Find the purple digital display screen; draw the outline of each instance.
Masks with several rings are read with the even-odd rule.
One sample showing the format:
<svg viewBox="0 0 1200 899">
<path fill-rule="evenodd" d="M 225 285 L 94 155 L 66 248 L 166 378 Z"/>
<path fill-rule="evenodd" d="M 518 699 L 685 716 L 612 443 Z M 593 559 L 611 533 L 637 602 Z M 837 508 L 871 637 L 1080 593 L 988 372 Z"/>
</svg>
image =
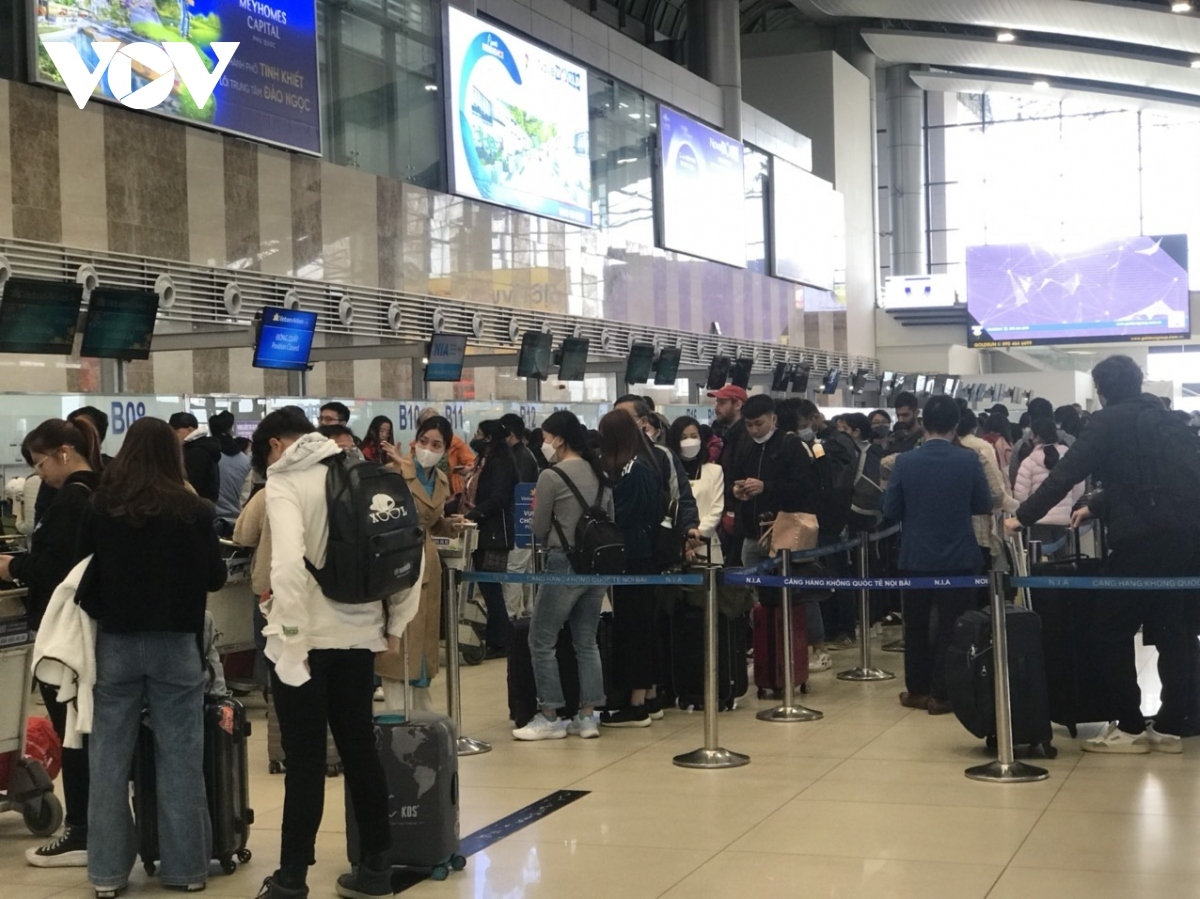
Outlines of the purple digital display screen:
<svg viewBox="0 0 1200 899">
<path fill-rule="evenodd" d="M 966 256 L 966 297 L 969 319 L 968 346 L 982 348 L 1094 342 L 1120 342 L 1187 338 L 1190 333 L 1186 235 L 1136 237 L 1106 242 L 1086 248 L 1026 245 L 988 245 L 968 248 Z"/>
</svg>

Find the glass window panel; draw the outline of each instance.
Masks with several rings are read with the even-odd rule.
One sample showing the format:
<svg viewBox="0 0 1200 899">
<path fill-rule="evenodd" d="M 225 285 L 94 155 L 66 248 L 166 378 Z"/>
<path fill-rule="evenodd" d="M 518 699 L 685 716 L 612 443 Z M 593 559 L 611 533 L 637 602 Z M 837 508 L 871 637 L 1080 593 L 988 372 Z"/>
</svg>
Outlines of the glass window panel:
<svg viewBox="0 0 1200 899">
<path fill-rule="evenodd" d="M 746 223 L 747 265 L 748 270 L 761 273 L 767 273 L 766 221 L 767 215 L 765 188 L 769 175 L 770 157 L 766 154 L 747 146 L 744 155 L 744 166 L 746 197 L 746 207 L 745 218 Z"/>
<path fill-rule="evenodd" d="M 1088 242 L 1139 234 L 1138 123 L 1136 113 L 1122 112 L 1095 116 L 1064 117 L 1062 121 L 1061 146 L 1063 177 L 1061 205 L 1064 238 L 1072 242 Z"/>
<path fill-rule="evenodd" d="M 985 174 L 982 196 L 983 211 L 988 243 L 1057 241 L 1062 239 L 1061 177 L 1059 119 L 1003 123 L 989 126 L 984 130 L 981 156 Z"/>
<path fill-rule="evenodd" d="M 657 112 L 654 103 L 639 92 L 603 75 L 591 72 L 589 78 L 591 117 L 591 150 L 593 177 L 593 213 L 595 225 L 606 230 L 608 239 L 615 245 L 635 244 L 652 246 L 654 242 L 654 222 L 652 168 L 652 125 Z"/>
</svg>

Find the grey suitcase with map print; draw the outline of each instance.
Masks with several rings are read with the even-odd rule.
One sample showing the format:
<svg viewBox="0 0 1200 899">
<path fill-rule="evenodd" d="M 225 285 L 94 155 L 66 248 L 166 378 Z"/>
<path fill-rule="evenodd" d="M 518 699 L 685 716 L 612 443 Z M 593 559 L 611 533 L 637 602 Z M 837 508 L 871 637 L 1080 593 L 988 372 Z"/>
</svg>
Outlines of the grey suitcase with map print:
<svg viewBox="0 0 1200 899">
<path fill-rule="evenodd" d="M 387 781 L 391 838 L 391 863 L 398 867 L 429 869 L 434 880 L 444 880 L 452 870 L 462 870 L 466 861 L 460 854 L 458 766 L 454 725 L 450 718 L 435 714 L 414 712 L 407 716 L 397 713 L 385 713 L 375 719 L 376 744 Z M 358 832 L 351 797 L 347 789 L 346 802 L 348 855 L 352 864 L 358 863 L 359 849 Z"/>
</svg>

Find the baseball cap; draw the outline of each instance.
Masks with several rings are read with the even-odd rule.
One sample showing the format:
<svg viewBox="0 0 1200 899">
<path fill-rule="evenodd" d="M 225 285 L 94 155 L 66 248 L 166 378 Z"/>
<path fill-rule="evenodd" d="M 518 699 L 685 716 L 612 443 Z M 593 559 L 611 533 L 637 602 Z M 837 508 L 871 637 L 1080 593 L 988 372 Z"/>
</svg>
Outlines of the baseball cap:
<svg viewBox="0 0 1200 899">
<path fill-rule="evenodd" d="M 748 395 L 745 389 L 739 386 L 730 384 L 723 387 L 715 391 L 709 391 L 707 395 L 709 397 L 721 400 L 726 399 L 735 400 L 744 402 L 748 399 Z"/>
</svg>

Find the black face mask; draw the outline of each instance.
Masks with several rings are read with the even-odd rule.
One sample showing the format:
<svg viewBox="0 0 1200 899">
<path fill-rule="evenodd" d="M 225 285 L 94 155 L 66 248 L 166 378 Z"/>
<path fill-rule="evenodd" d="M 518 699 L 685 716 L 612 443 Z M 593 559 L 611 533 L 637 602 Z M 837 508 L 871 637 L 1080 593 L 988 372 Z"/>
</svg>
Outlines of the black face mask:
<svg viewBox="0 0 1200 899">
<path fill-rule="evenodd" d="M 489 444 L 488 440 L 481 438 L 470 441 L 470 447 L 476 456 L 484 454 Z"/>
</svg>

